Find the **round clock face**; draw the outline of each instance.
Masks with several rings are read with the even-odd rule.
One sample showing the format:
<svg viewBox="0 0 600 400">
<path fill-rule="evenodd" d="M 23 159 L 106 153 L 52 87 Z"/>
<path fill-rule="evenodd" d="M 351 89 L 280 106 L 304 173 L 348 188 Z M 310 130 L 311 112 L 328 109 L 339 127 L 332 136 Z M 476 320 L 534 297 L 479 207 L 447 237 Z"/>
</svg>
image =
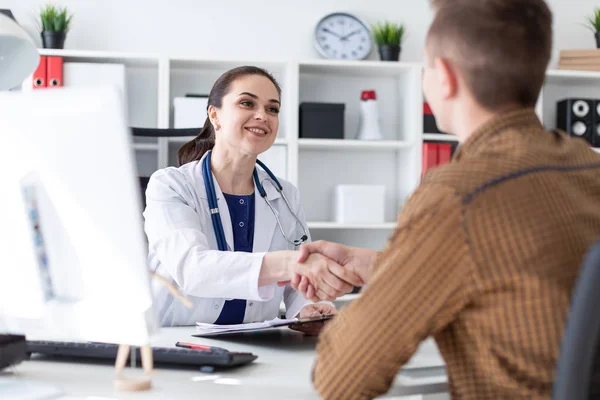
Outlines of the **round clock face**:
<svg viewBox="0 0 600 400">
<path fill-rule="evenodd" d="M 320 20 L 315 29 L 315 44 L 317 49 L 321 55 L 327 58 L 353 60 L 360 60 L 366 58 L 370 53 L 372 49 L 372 44 L 371 31 L 365 23 L 355 16 L 345 13 L 334 13 L 326 16 Z"/>
</svg>

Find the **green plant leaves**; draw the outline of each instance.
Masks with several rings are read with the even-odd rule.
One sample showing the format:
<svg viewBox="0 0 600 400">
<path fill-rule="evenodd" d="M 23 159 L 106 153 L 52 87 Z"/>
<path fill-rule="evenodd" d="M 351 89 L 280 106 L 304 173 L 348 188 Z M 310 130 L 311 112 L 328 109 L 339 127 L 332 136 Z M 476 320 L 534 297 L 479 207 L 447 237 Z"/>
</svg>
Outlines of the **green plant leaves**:
<svg viewBox="0 0 600 400">
<path fill-rule="evenodd" d="M 69 15 L 66 8 L 57 7 L 51 4 L 48 4 L 41 9 L 40 14 L 40 19 L 42 31 L 66 32 L 69 30 L 72 19 L 72 15 Z"/>
<path fill-rule="evenodd" d="M 594 32 L 600 32 L 600 8 L 595 8 L 595 9 L 592 15 L 587 17 L 587 22 L 585 26 L 586 26 Z"/>
<path fill-rule="evenodd" d="M 386 21 L 386 22 L 377 24 L 372 26 L 372 30 L 375 41 L 378 45 L 401 45 L 404 38 L 405 32 L 405 28 L 403 24 L 399 24 L 391 23 Z"/>
</svg>

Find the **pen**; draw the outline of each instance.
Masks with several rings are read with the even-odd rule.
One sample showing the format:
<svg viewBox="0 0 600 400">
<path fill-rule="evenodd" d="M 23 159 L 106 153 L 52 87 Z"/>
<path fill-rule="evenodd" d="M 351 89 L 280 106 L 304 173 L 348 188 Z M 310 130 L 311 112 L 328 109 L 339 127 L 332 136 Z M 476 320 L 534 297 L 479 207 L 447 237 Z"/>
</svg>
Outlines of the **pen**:
<svg viewBox="0 0 600 400">
<path fill-rule="evenodd" d="M 209 351 L 218 348 L 214 348 L 209 346 L 192 343 L 186 342 L 176 342 L 175 346 L 179 347 L 191 349 Z"/>
</svg>

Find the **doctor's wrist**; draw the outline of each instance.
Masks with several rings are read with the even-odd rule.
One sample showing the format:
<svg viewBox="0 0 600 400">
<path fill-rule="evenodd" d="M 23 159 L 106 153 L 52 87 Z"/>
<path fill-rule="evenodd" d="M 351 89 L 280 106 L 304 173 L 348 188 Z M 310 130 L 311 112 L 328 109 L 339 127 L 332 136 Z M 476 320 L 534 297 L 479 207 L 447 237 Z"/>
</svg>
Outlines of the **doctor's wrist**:
<svg viewBox="0 0 600 400">
<path fill-rule="evenodd" d="M 293 274 L 297 256 L 296 252 L 284 250 L 284 251 L 269 252 L 264 255 L 262 262 L 259 278 L 259 286 L 267 285 L 269 284 L 291 280 Z"/>
</svg>

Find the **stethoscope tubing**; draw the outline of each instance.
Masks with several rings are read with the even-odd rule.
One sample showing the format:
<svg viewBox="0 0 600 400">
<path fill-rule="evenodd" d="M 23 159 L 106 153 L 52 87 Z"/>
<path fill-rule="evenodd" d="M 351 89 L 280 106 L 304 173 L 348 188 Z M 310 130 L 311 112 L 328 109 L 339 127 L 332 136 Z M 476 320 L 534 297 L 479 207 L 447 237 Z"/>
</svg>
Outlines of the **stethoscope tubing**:
<svg viewBox="0 0 600 400">
<path fill-rule="evenodd" d="M 264 163 L 257 159 L 257 164 L 267 173 L 269 177 L 268 181 L 274 186 L 281 196 L 290 212 L 304 231 L 304 235 L 299 239 L 295 240 L 291 240 L 285 233 L 279 217 L 279 213 L 274 208 L 268 200 L 263 186 L 259 179 L 256 167 L 254 168 L 253 175 L 254 180 L 260 195 L 265 201 L 276 218 L 277 224 L 282 235 L 287 242 L 297 247 L 308 239 L 308 234 L 304 226 L 297 215 L 293 211 L 283 191 L 283 187 L 275 176 L 271 171 Z M 227 251 L 227 244 L 218 206 L 210 165 L 211 150 L 209 151 L 205 158 L 202 166 L 202 170 L 213 225 L 218 246 L 220 251 Z"/>
</svg>

